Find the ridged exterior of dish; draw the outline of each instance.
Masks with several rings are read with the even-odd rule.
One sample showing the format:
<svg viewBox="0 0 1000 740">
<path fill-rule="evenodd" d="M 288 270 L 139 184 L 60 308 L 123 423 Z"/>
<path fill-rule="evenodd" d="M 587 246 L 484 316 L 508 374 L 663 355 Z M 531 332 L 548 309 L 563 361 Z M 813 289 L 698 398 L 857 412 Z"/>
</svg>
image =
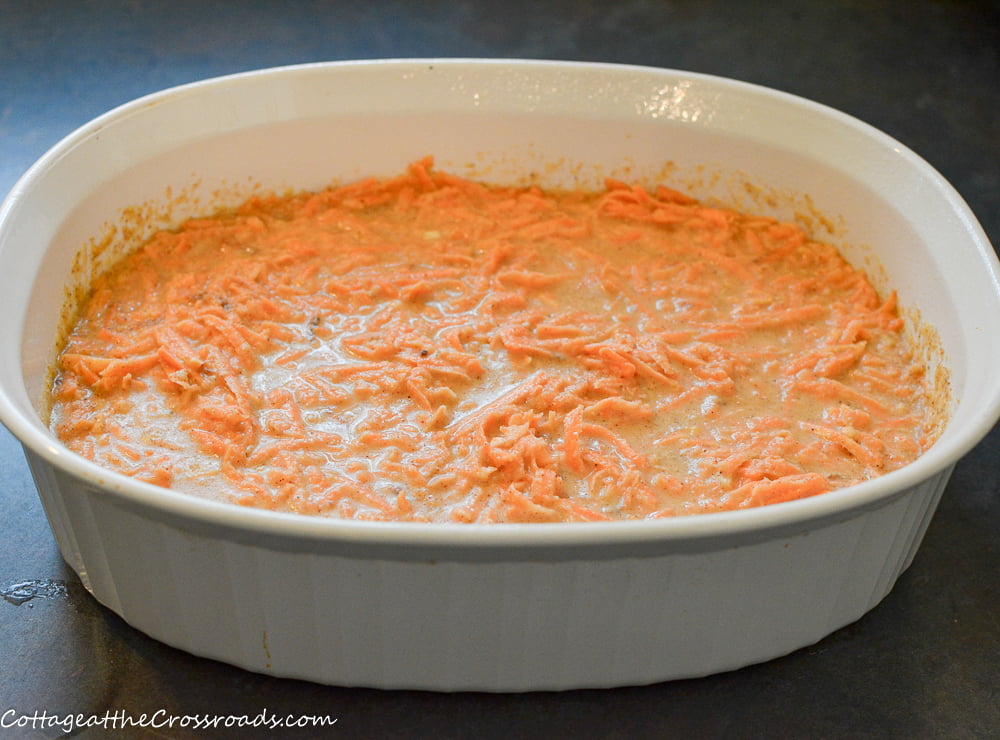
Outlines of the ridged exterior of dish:
<svg viewBox="0 0 1000 740">
<path fill-rule="evenodd" d="M 28 451 L 27 455 L 46 512 L 64 556 L 96 598 L 141 631 L 168 644 L 254 671 L 339 685 L 444 690 L 525 691 L 632 685 L 710 674 L 768 660 L 812 643 L 858 618 L 881 601 L 913 558 L 949 475 L 948 470 L 880 506 L 819 528 L 739 547 L 726 538 L 689 550 L 638 558 L 516 559 L 491 562 L 399 560 L 288 551 L 180 528 L 117 505 L 113 498 L 64 474 Z"/>
</svg>

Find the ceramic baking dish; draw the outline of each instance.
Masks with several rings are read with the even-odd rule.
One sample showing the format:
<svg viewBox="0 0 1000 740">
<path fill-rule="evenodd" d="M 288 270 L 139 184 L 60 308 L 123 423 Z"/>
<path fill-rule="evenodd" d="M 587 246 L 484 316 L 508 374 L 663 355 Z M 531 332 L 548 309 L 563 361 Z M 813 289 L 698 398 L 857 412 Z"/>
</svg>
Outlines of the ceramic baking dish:
<svg viewBox="0 0 1000 740">
<path fill-rule="evenodd" d="M 17 183 L 0 210 L 0 418 L 22 443 L 61 554 L 95 598 L 147 635 L 182 649 L 257 671 L 336 684 L 394 688 L 512 691 L 639 684 L 724 671 L 787 654 L 857 619 L 881 600 L 913 558 L 955 462 L 987 433 L 1000 413 L 1000 270 L 993 249 L 965 203 L 929 165 L 899 143 L 849 116 L 777 91 L 693 73 L 612 65 L 486 60 L 400 60 L 309 65 L 247 73 L 175 88 L 129 103 L 87 124 L 54 147 Z M 950 384 L 949 421 L 937 444 L 916 463 L 876 480 L 809 499 L 738 512 L 620 523 L 532 525 L 447 525 L 350 522 L 245 509 L 180 495 L 99 468 L 67 451 L 46 428 L 46 384 L 67 309 L 92 274 L 155 228 L 236 200 L 260 188 L 313 188 L 366 175 L 390 175 L 429 153 L 440 168 L 497 182 L 593 187 L 609 175 L 651 183 L 667 181 L 704 198 L 803 222 L 898 295 L 941 388 Z"/>
</svg>

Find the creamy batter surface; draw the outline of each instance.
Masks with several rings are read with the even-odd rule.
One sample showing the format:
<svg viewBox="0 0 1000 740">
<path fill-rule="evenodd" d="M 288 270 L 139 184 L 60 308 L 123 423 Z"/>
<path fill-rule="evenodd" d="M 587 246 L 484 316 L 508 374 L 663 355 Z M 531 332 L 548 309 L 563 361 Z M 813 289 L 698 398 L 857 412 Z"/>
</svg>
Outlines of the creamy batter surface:
<svg viewBox="0 0 1000 740">
<path fill-rule="evenodd" d="M 794 224 L 707 206 L 666 186 L 651 191 L 612 180 L 600 193 L 489 186 L 435 170 L 427 158 L 393 179 L 366 180 L 314 193 L 256 198 L 233 210 L 162 232 L 97 281 L 57 362 L 51 426 L 70 448 L 104 466 L 165 487 L 248 506 L 341 518 L 462 522 L 548 522 L 663 517 L 752 507 L 811 496 L 878 476 L 916 459 L 934 440 L 923 368 L 905 343 L 893 294 L 881 299 L 864 275 Z"/>
</svg>

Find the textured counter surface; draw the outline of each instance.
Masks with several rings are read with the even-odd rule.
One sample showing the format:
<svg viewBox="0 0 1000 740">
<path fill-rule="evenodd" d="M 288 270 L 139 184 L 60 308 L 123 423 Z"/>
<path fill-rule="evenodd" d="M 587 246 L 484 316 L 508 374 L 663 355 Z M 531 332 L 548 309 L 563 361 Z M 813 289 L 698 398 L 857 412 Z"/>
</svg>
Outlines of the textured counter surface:
<svg viewBox="0 0 1000 740">
<path fill-rule="evenodd" d="M 713 677 L 624 689 L 517 695 L 443 694 L 336 688 L 257 675 L 170 649 L 133 630 L 91 598 L 58 555 L 17 441 L 0 431 L 0 737 L 52 738 L 65 735 L 59 725 L 6 727 L 24 716 L 218 715 L 335 716 L 327 737 L 824 738 L 972 738 L 1000 736 L 1000 429 L 996 429 L 958 465 L 915 561 L 882 604 L 858 621 L 810 647 L 769 663 Z M 607 2 L 539 0 L 535 2 L 190 2 L 0 2 L 0 194 L 6 193 L 33 161 L 68 132 L 117 104 L 161 88 L 221 74 L 299 62 L 391 57 L 515 57 L 634 63 L 723 75 L 808 97 L 856 116 L 902 141 L 935 166 L 968 201 L 995 245 L 1000 243 L 1000 14 L 995 3 L 948 0 L 911 2 Z M 246 731 L 144 728 L 114 729 L 78 730 L 76 737 L 247 737 Z M 277 737 L 316 737 L 314 730 L 288 729 Z"/>
</svg>

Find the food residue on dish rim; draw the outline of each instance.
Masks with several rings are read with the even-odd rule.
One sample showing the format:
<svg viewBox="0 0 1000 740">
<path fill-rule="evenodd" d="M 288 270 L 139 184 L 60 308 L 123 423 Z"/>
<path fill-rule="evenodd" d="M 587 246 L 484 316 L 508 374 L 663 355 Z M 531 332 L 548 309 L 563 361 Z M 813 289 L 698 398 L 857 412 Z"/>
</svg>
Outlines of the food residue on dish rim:
<svg viewBox="0 0 1000 740">
<path fill-rule="evenodd" d="M 674 516 L 755 507 L 824 493 L 895 470 L 924 452 L 939 430 L 941 415 L 920 363 L 911 356 L 892 292 L 884 298 L 828 244 L 812 240 L 798 225 L 709 205 L 663 185 L 649 190 L 609 177 L 604 191 L 544 190 L 535 185 L 494 187 L 434 169 L 428 157 L 389 179 L 368 178 L 313 193 L 253 196 L 239 207 L 156 232 L 147 244 L 98 277 L 60 356 L 53 389 L 52 427 L 69 448 L 120 473 L 196 495 L 270 509 L 356 519 L 471 522 L 593 521 Z"/>
</svg>

